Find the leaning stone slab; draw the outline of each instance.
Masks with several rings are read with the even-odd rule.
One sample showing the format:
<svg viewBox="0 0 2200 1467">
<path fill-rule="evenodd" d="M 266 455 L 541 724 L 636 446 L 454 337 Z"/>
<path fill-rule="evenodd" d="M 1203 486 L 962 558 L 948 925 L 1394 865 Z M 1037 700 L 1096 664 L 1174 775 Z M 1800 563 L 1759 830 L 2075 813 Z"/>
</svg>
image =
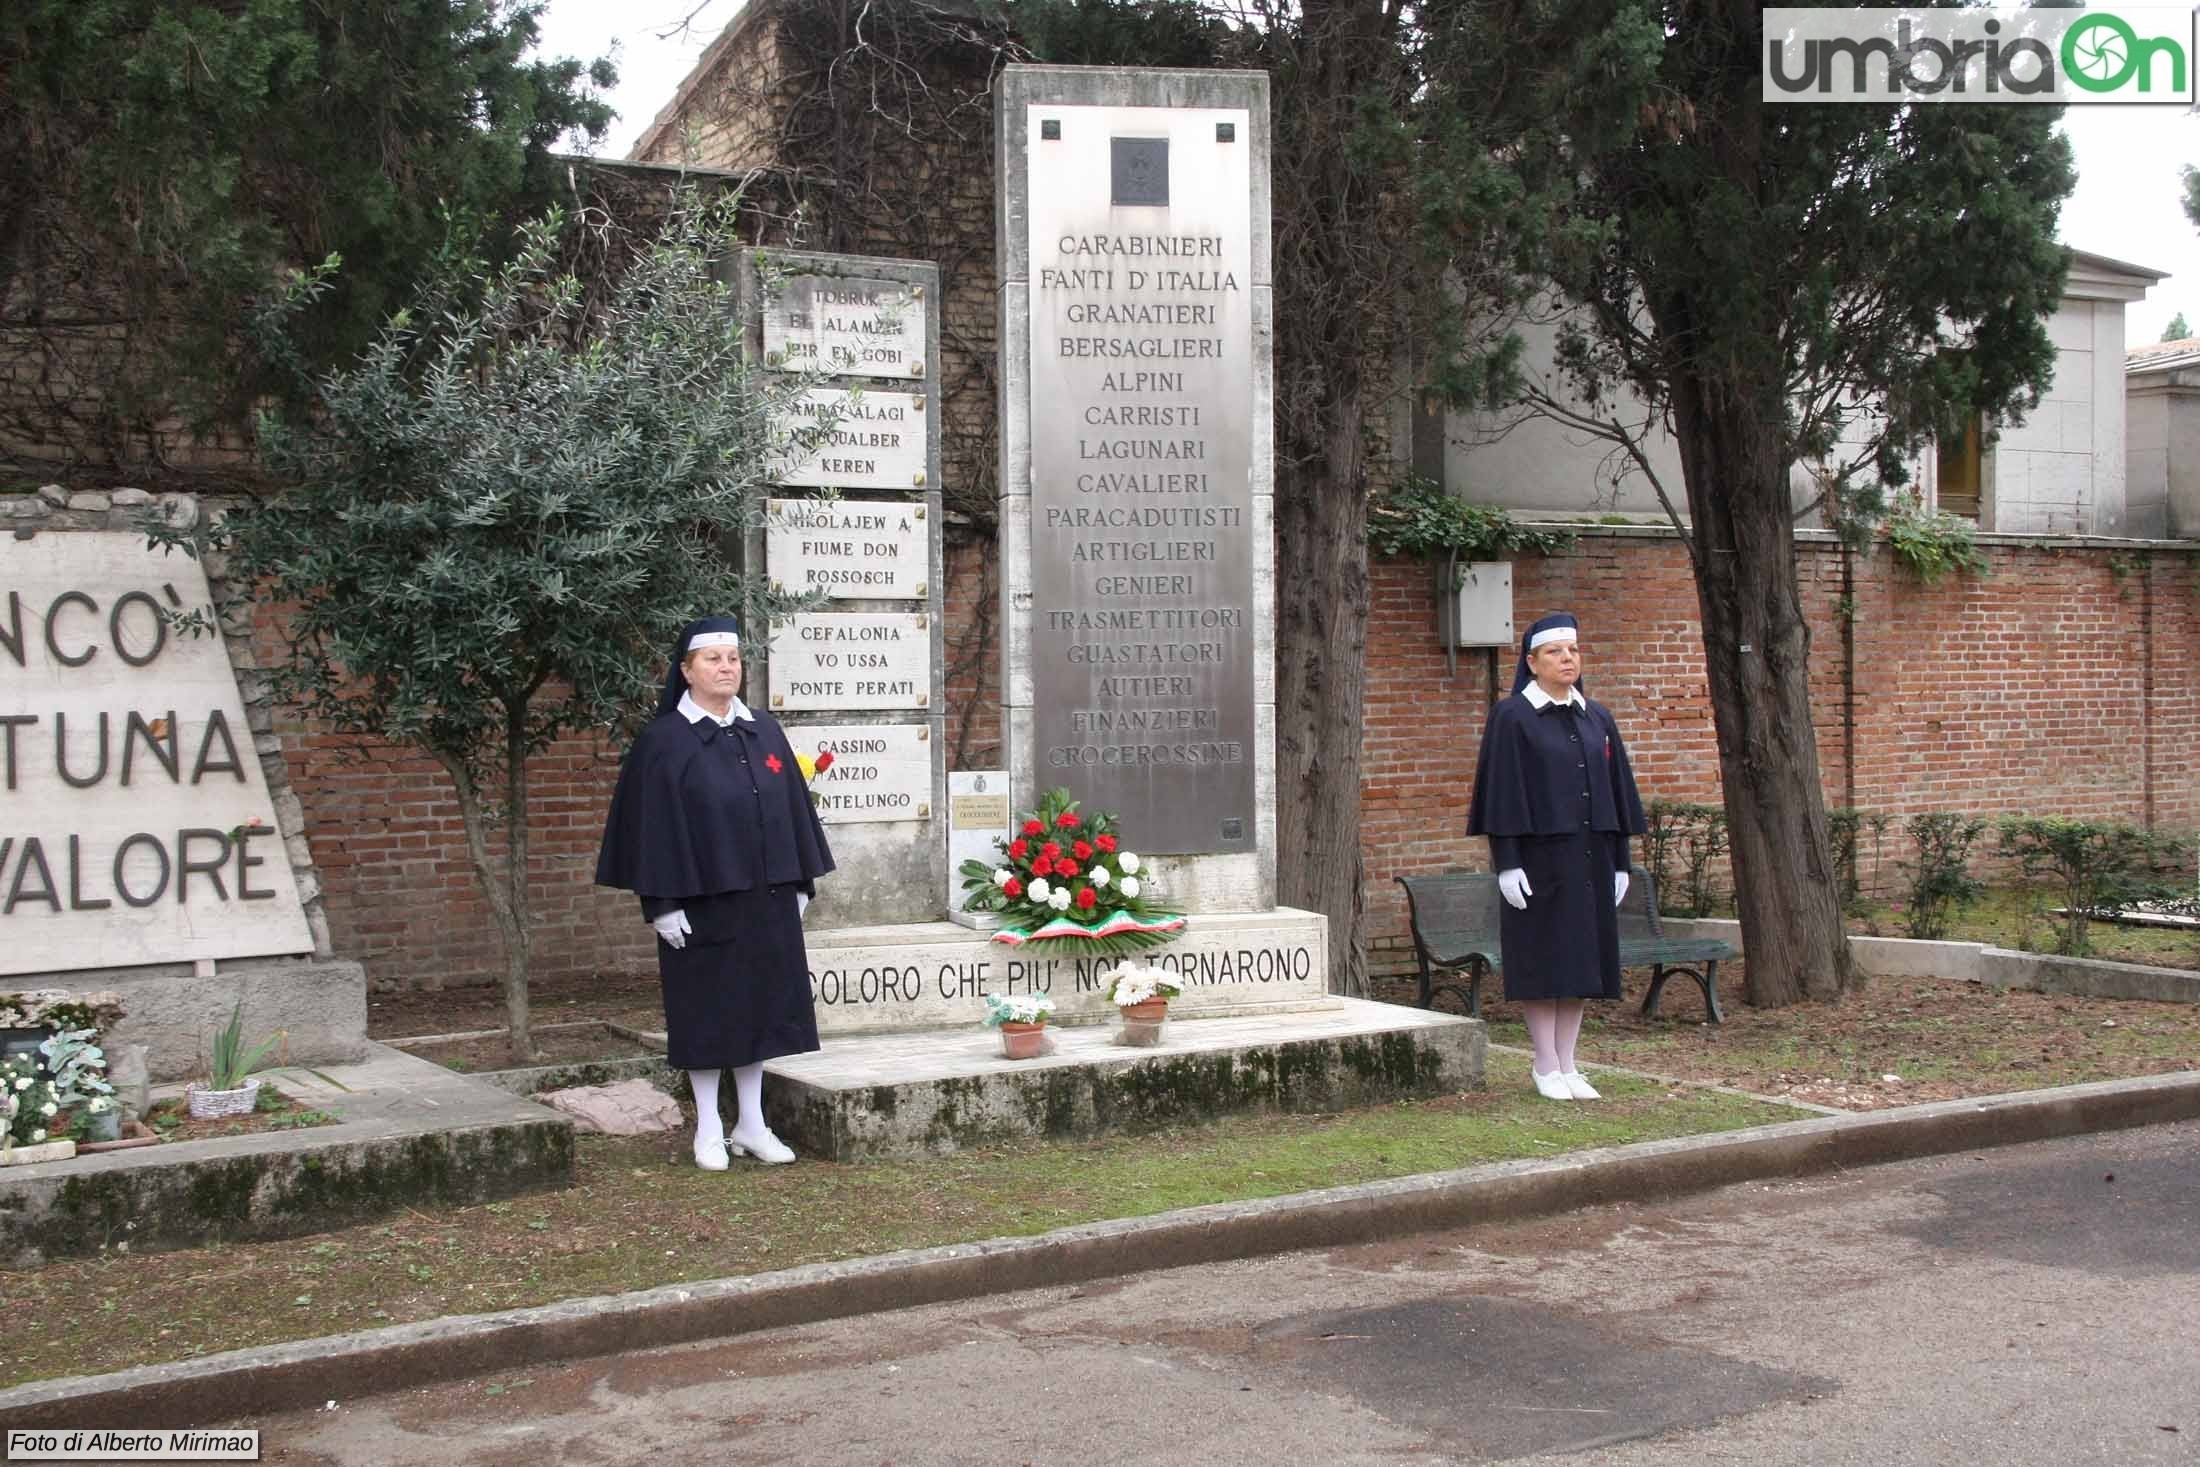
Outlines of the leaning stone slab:
<svg viewBox="0 0 2200 1467">
<path fill-rule="evenodd" d="M 1159 1046 L 1118 1045 L 1113 1028 L 1104 1025 L 1052 1026 L 1055 1052 L 1035 1060 L 1007 1061 L 994 1032 L 976 1025 L 950 1030 L 836 1039 L 818 1053 L 768 1062 L 764 1109 L 770 1126 L 800 1153 L 844 1161 L 952 1152 L 1005 1139 L 1132 1133 L 1238 1113 L 1323 1111 L 1460 1092 L 1481 1083 L 1487 1034 L 1478 1020 L 1357 1000 L 1335 999 L 1322 1008 L 1233 1019 L 1171 1019 Z"/>
<path fill-rule="evenodd" d="M 272 1072 L 274 1083 L 303 1103 L 341 1116 L 340 1123 L 314 1128 L 167 1144 L 0 1170 L 0 1268 L 27 1268 L 57 1257 L 90 1254 L 115 1245 L 162 1248 L 205 1242 L 298 1236 L 380 1217 L 412 1205 L 466 1205 L 571 1185 L 575 1161 L 572 1122 L 556 1112 L 385 1046 L 369 1045 L 369 1058 L 358 1064 Z"/>
<path fill-rule="evenodd" d="M 627 1079 L 608 1085 L 580 1086 L 550 1091 L 539 1096 L 541 1102 L 573 1118 L 578 1128 L 609 1135 L 629 1136 L 655 1133 L 677 1128 L 683 1123 L 680 1107 L 669 1095 L 642 1079 Z"/>
</svg>

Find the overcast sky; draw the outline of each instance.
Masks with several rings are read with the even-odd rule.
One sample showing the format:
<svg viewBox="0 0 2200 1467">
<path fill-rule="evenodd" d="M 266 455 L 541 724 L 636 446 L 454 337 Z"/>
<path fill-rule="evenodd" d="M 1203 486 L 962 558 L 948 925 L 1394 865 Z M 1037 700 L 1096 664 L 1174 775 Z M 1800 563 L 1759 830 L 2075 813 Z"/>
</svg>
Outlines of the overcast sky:
<svg viewBox="0 0 2200 1467">
<path fill-rule="evenodd" d="M 2187 162 L 2200 163 L 2200 117 L 2174 108 L 2093 104 L 2067 109 L 2064 126 L 2077 151 L 2078 188 L 2063 210 L 2061 236 L 2071 246 L 2170 273 L 2127 312 L 2127 341 L 2134 345 L 2157 340 L 2170 317 L 2182 311 L 2200 332 L 2200 234 L 2182 214 L 2179 169 Z M 617 59 L 621 82 L 609 99 L 620 114 L 602 150 L 608 156 L 624 156 L 740 5 L 738 0 L 552 0 L 542 19 L 544 53 L 590 59 L 611 53 Z M 694 26 L 681 34 L 680 21 L 701 4 Z"/>
</svg>

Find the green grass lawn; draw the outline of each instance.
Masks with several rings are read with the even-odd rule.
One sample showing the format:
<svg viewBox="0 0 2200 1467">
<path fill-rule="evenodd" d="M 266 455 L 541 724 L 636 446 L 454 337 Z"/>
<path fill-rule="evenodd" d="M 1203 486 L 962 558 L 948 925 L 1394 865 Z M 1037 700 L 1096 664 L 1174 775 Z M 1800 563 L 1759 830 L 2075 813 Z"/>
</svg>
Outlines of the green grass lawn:
<svg viewBox="0 0 2200 1467">
<path fill-rule="evenodd" d="M 1706 1025 L 1694 985 L 1669 982 L 1660 1019 L 1643 1019 L 1638 1010 L 1647 974 L 1631 973 L 1627 997 L 1620 1004 L 1594 1004 L 1578 1051 L 1583 1060 L 1738 1087 L 1845 1109 L 1867 1109 L 2200 1068 L 2200 1005 L 2078 998 L 1994 990 L 1966 982 L 1936 979 L 1873 979 L 1838 1004 L 1805 1003 L 1777 1010 L 1752 1010 L 1721 968 L 1725 1024 Z M 1486 1005 L 1493 1043 L 1525 1047 L 1528 1038 L 1515 1010 L 1501 1002 Z M 1492 1084 L 1502 1084 L 1507 1060 L 1492 1056 Z"/>
<path fill-rule="evenodd" d="M 12 1323 L 0 1342 L 0 1385 L 109 1370 L 320 1335 L 1001 1236 L 1036 1234 L 1062 1226 L 1528 1157 L 1800 1118 L 1796 1110 L 1698 1090 L 1618 1079 L 1602 1105 L 1553 1105 L 1507 1080 L 1497 1089 L 1335 1115 L 1241 1117 L 1207 1127 L 1072 1143 L 1021 1143 L 934 1160 L 848 1165 L 819 1162 L 705 1174 L 688 1159 L 686 1137 L 581 1138 L 578 1185 L 564 1192 L 461 1209 L 407 1210 L 396 1219 L 305 1238 L 71 1260 L 0 1276 Z"/>
</svg>

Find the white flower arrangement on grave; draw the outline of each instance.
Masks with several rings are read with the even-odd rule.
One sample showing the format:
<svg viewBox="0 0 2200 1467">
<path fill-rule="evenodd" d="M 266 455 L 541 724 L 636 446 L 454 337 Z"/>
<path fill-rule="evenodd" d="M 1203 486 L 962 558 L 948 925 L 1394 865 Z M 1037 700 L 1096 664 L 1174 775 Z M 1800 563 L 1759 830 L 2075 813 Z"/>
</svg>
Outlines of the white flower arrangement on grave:
<svg viewBox="0 0 2200 1467">
<path fill-rule="evenodd" d="M 984 1022 L 990 1027 L 998 1027 L 1004 1023 L 1044 1024 L 1054 1011 L 1056 1005 L 1050 994 L 985 995 L 988 1012 Z"/>
<path fill-rule="evenodd" d="M 1128 1007 L 1158 998 L 1168 1000 L 1181 996 L 1182 989 L 1170 970 L 1153 965 L 1123 963 L 1114 970 L 1108 991 L 1109 1002 L 1119 1008 Z"/>
<path fill-rule="evenodd" d="M 55 1087 L 28 1055 L 15 1055 L 0 1063 L 0 1150 L 43 1144 L 53 1138 L 61 1105 Z"/>
</svg>

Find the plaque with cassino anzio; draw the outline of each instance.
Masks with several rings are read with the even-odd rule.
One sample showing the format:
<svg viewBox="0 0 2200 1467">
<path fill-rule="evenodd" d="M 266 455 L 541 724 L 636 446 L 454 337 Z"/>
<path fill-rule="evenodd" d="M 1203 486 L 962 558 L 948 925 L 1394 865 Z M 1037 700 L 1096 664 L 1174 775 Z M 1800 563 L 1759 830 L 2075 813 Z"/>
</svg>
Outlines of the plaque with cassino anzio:
<svg viewBox="0 0 2200 1467">
<path fill-rule="evenodd" d="M 798 724 L 786 729 L 793 748 L 808 755 L 831 750 L 832 764 L 811 783 L 821 823 L 829 824 L 932 819 L 932 751 L 927 724 Z"/>
<path fill-rule="evenodd" d="M 775 588 L 798 593 L 821 591 L 833 599 L 921 600 L 927 598 L 929 551 L 924 505 L 910 501 L 773 499 L 769 501 L 766 534 L 767 573 Z"/>
<path fill-rule="evenodd" d="M 926 319 L 920 285 L 886 280 L 793 275 L 776 282 L 768 293 L 764 313 L 765 363 L 783 370 L 914 380 L 925 377 Z"/>
<path fill-rule="evenodd" d="M 788 486 L 900 490 L 925 487 L 928 441 L 926 398 L 912 393 L 816 387 L 799 395 L 780 427 L 790 443 L 800 445 L 789 450 L 774 473 L 775 482 Z"/>
<path fill-rule="evenodd" d="M 881 710 L 928 708 L 931 683 L 931 623 L 927 613 L 824 612 L 803 614 L 772 622 L 770 648 L 770 706 L 774 711 Z"/>
</svg>

